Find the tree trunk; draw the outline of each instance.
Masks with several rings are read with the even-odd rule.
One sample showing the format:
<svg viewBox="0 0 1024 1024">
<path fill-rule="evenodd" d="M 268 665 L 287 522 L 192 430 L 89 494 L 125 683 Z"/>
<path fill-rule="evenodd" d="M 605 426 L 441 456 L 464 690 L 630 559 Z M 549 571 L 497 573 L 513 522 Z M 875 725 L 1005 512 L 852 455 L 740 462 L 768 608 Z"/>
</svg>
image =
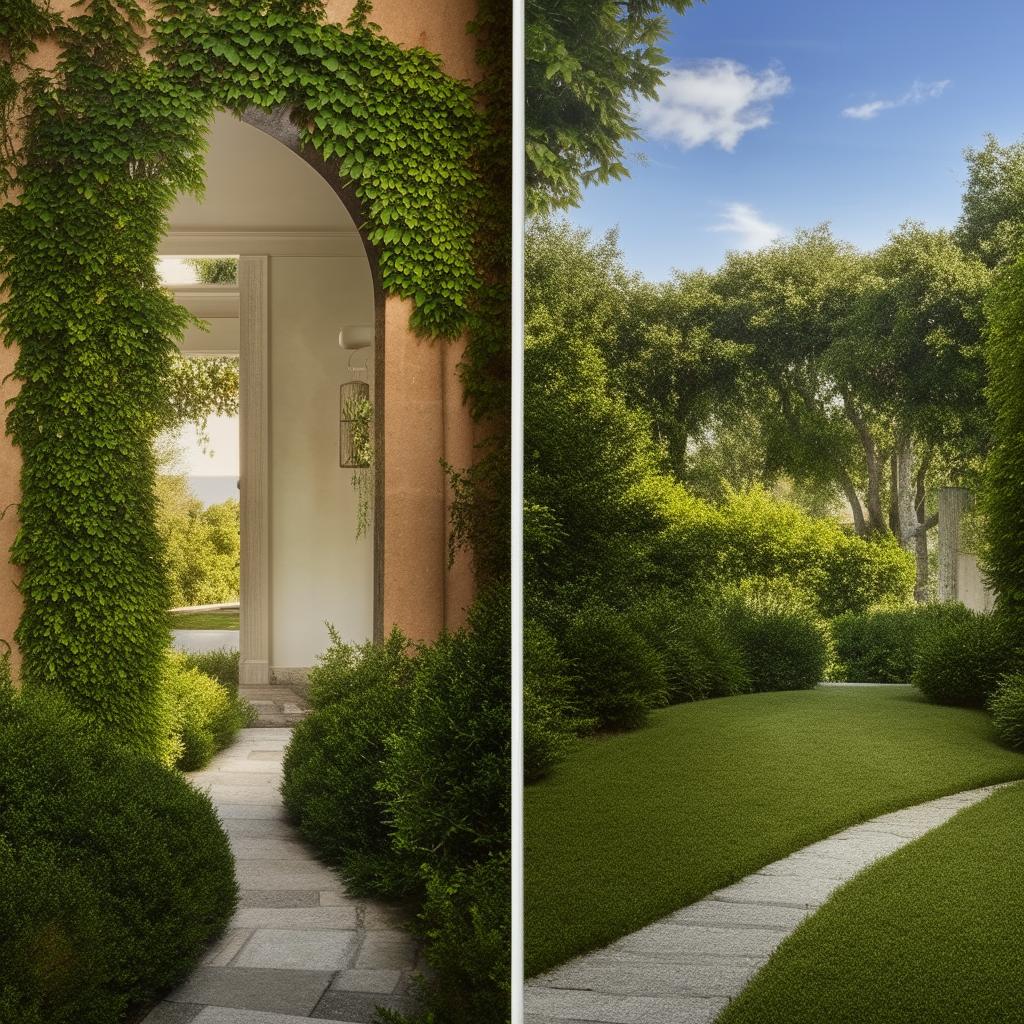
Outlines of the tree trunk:
<svg viewBox="0 0 1024 1024">
<path fill-rule="evenodd" d="M 912 542 L 919 523 L 915 511 L 916 482 L 913 471 L 913 443 L 909 436 L 898 438 L 893 463 L 893 489 L 895 497 L 895 516 L 898 530 L 894 531 L 903 546 L 909 548 Z"/>
<path fill-rule="evenodd" d="M 851 510 L 856 534 L 861 537 L 866 537 L 868 532 L 862 504 L 854 486 L 853 481 L 845 471 L 840 470 L 840 481 L 842 489 Z"/>
<path fill-rule="evenodd" d="M 881 478 L 882 474 L 878 452 L 869 428 L 865 420 L 848 395 L 843 394 L 843 402 L 845 415 L 854 426 L 864 451 L 868 478 L 866 498 L 867 512 L 867 532 L 885 531 L 888 527 L 882 510 L 881 491 Z"/>
</svg>

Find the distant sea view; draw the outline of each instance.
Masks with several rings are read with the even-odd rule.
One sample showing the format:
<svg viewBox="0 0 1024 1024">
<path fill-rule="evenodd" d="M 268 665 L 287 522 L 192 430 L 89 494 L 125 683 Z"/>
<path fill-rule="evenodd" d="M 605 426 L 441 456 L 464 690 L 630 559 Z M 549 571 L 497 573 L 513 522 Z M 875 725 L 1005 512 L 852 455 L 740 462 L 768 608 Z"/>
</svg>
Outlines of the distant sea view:
<svg viewBox="0 0 1024 1024">
<path fill-rule="evenodd" d="M 230 499 L 238 499 L 239 495 L 237 476 L 202 476 L 190 475 L 187 480 L 191 490 L 200 501 L 206 506 L 220 503 Z"/>
</svg>

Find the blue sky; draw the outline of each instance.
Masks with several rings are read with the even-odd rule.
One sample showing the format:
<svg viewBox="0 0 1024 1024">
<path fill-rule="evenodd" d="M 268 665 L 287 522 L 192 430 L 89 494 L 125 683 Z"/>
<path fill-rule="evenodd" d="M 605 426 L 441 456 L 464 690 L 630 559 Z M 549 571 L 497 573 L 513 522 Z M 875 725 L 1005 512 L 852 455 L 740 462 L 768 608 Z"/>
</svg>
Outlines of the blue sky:
<svg viewBox="0 0 1024 1024">
<path fill-rule="evenodd" d="M 631 158 L 631 178 L 587 190 L 582 206 L 569 215 L 573 222 L 600 232 L 617 225 L 627 263 L 654 280 L 666 278 L 672 269 L 716 268 L 729 248 L 756 247 L 776 233 L 830 221 L 836 234 L 864 248 L 874 248 L 906 218 L 922 220 L 930 227 L 952 226 L 957 219 L 964 172 L 962 149 L 982 144 L 986 131 L 1009 143 L 1024 136 L 1024 2 L 1020 0 L 869 0 L 709 0 L 672 19 L 667 49 L 673 71 L 658 103 L 639 112 L 647 138 L 630 152 L 646 154 L 646 164 Z"/>
</svg>

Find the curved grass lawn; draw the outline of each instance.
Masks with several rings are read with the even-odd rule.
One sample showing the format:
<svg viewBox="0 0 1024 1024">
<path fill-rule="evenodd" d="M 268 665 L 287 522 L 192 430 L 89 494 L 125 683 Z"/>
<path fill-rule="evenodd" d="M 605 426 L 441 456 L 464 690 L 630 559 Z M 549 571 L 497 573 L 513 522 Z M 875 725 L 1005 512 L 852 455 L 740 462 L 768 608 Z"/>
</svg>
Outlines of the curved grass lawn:
<svg viewBox="0 0 1024 1024">
<path fill-rule="evenodd" d="M 821 1020 L 836 1024 L 1007 1024 L 1020 1022 L 1024 1003 L 1024 946 L 1020 939 L 1024 910 L 1024 786 L 1014 786 L 964 811 L 942 826 L 873 866 L 846 885 L 779 948 L 767 966 L 719 1020 L 719 1024 L 820 1024 Z"/>
<path fill-rule="evenodd" d="M 749 695 L 676 706 L 656 712 L 646 730 L 582 742 L 553 776 L 526 789 L 524 810 L 526 970 L 532 975 L 643 926 L 803 846 L 878 814 L 969 788 L 1024 777 L 1024 756 L 999 747 L 984 712 L 928 705 L 910 687 L 864 687 Z"/>
</svg>

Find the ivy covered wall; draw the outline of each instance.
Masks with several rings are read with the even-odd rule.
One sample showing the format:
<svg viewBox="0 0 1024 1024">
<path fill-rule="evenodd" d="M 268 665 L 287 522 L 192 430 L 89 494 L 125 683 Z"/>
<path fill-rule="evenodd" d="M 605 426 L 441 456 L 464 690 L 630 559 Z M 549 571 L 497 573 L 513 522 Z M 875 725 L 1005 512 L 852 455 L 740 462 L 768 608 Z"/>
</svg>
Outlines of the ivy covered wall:
<svg viewBox="0 0 1024 1024">
<path fill-rule="evenodd" d="M 166 588 L 153 521 L 151 440 L 167 400 L 168 361 L 188 321 L 155 279 L 155 256 L 175 194 L 201 188 L 203 134 L 213 108 L 291 107 L 304 142 L 316 148 L 359 200 L 385 292 L 411 302 L 411 327 L 423 336 L 450 337 L 469 332 L 463 380 L 474 413 L 500 423 L 507 406 L 507 229 L 507 195 L 499 163 L 509 144 L 493 135 L 502 116 L 492 85 L 478 90 L 445 74 L 437 57 L 421 49 L 404 50 L 377 32 L 367 3 L 356 3 L 346 26 L 324 23 L 325 7 L 315 0 L 224 0 L 215 6 L 177 0 L 156 2 L 152 23 L 132 0 L 89 0 L 53 29 L 61 54 L 53 74 L 24 73 L 31 45 L 51 27 L 40 21 L 2 57 L 21 85 L 24 140 L 16 149 L 8 138 L 8 168 L 17 181 L 0 213 L 0 266 L 10 294 L 0 316 L 5 342 L 16 347 L 21 393 L 9 414 L 8 429 L 21 454 L 21 529 L 12 555 L 22 569 L 23 616 L 17 632 L 26 683 L 62 687 L 93 715 L 138 746 L 151 745 L 156 720 L 152 701 L 158 655 L 166 643 Z M 500 23 L 484 14 L 475 43 L 485 54 Z M 485 460 L 500 460 L 505 446 L 499 428 Z"/>
</svg>

